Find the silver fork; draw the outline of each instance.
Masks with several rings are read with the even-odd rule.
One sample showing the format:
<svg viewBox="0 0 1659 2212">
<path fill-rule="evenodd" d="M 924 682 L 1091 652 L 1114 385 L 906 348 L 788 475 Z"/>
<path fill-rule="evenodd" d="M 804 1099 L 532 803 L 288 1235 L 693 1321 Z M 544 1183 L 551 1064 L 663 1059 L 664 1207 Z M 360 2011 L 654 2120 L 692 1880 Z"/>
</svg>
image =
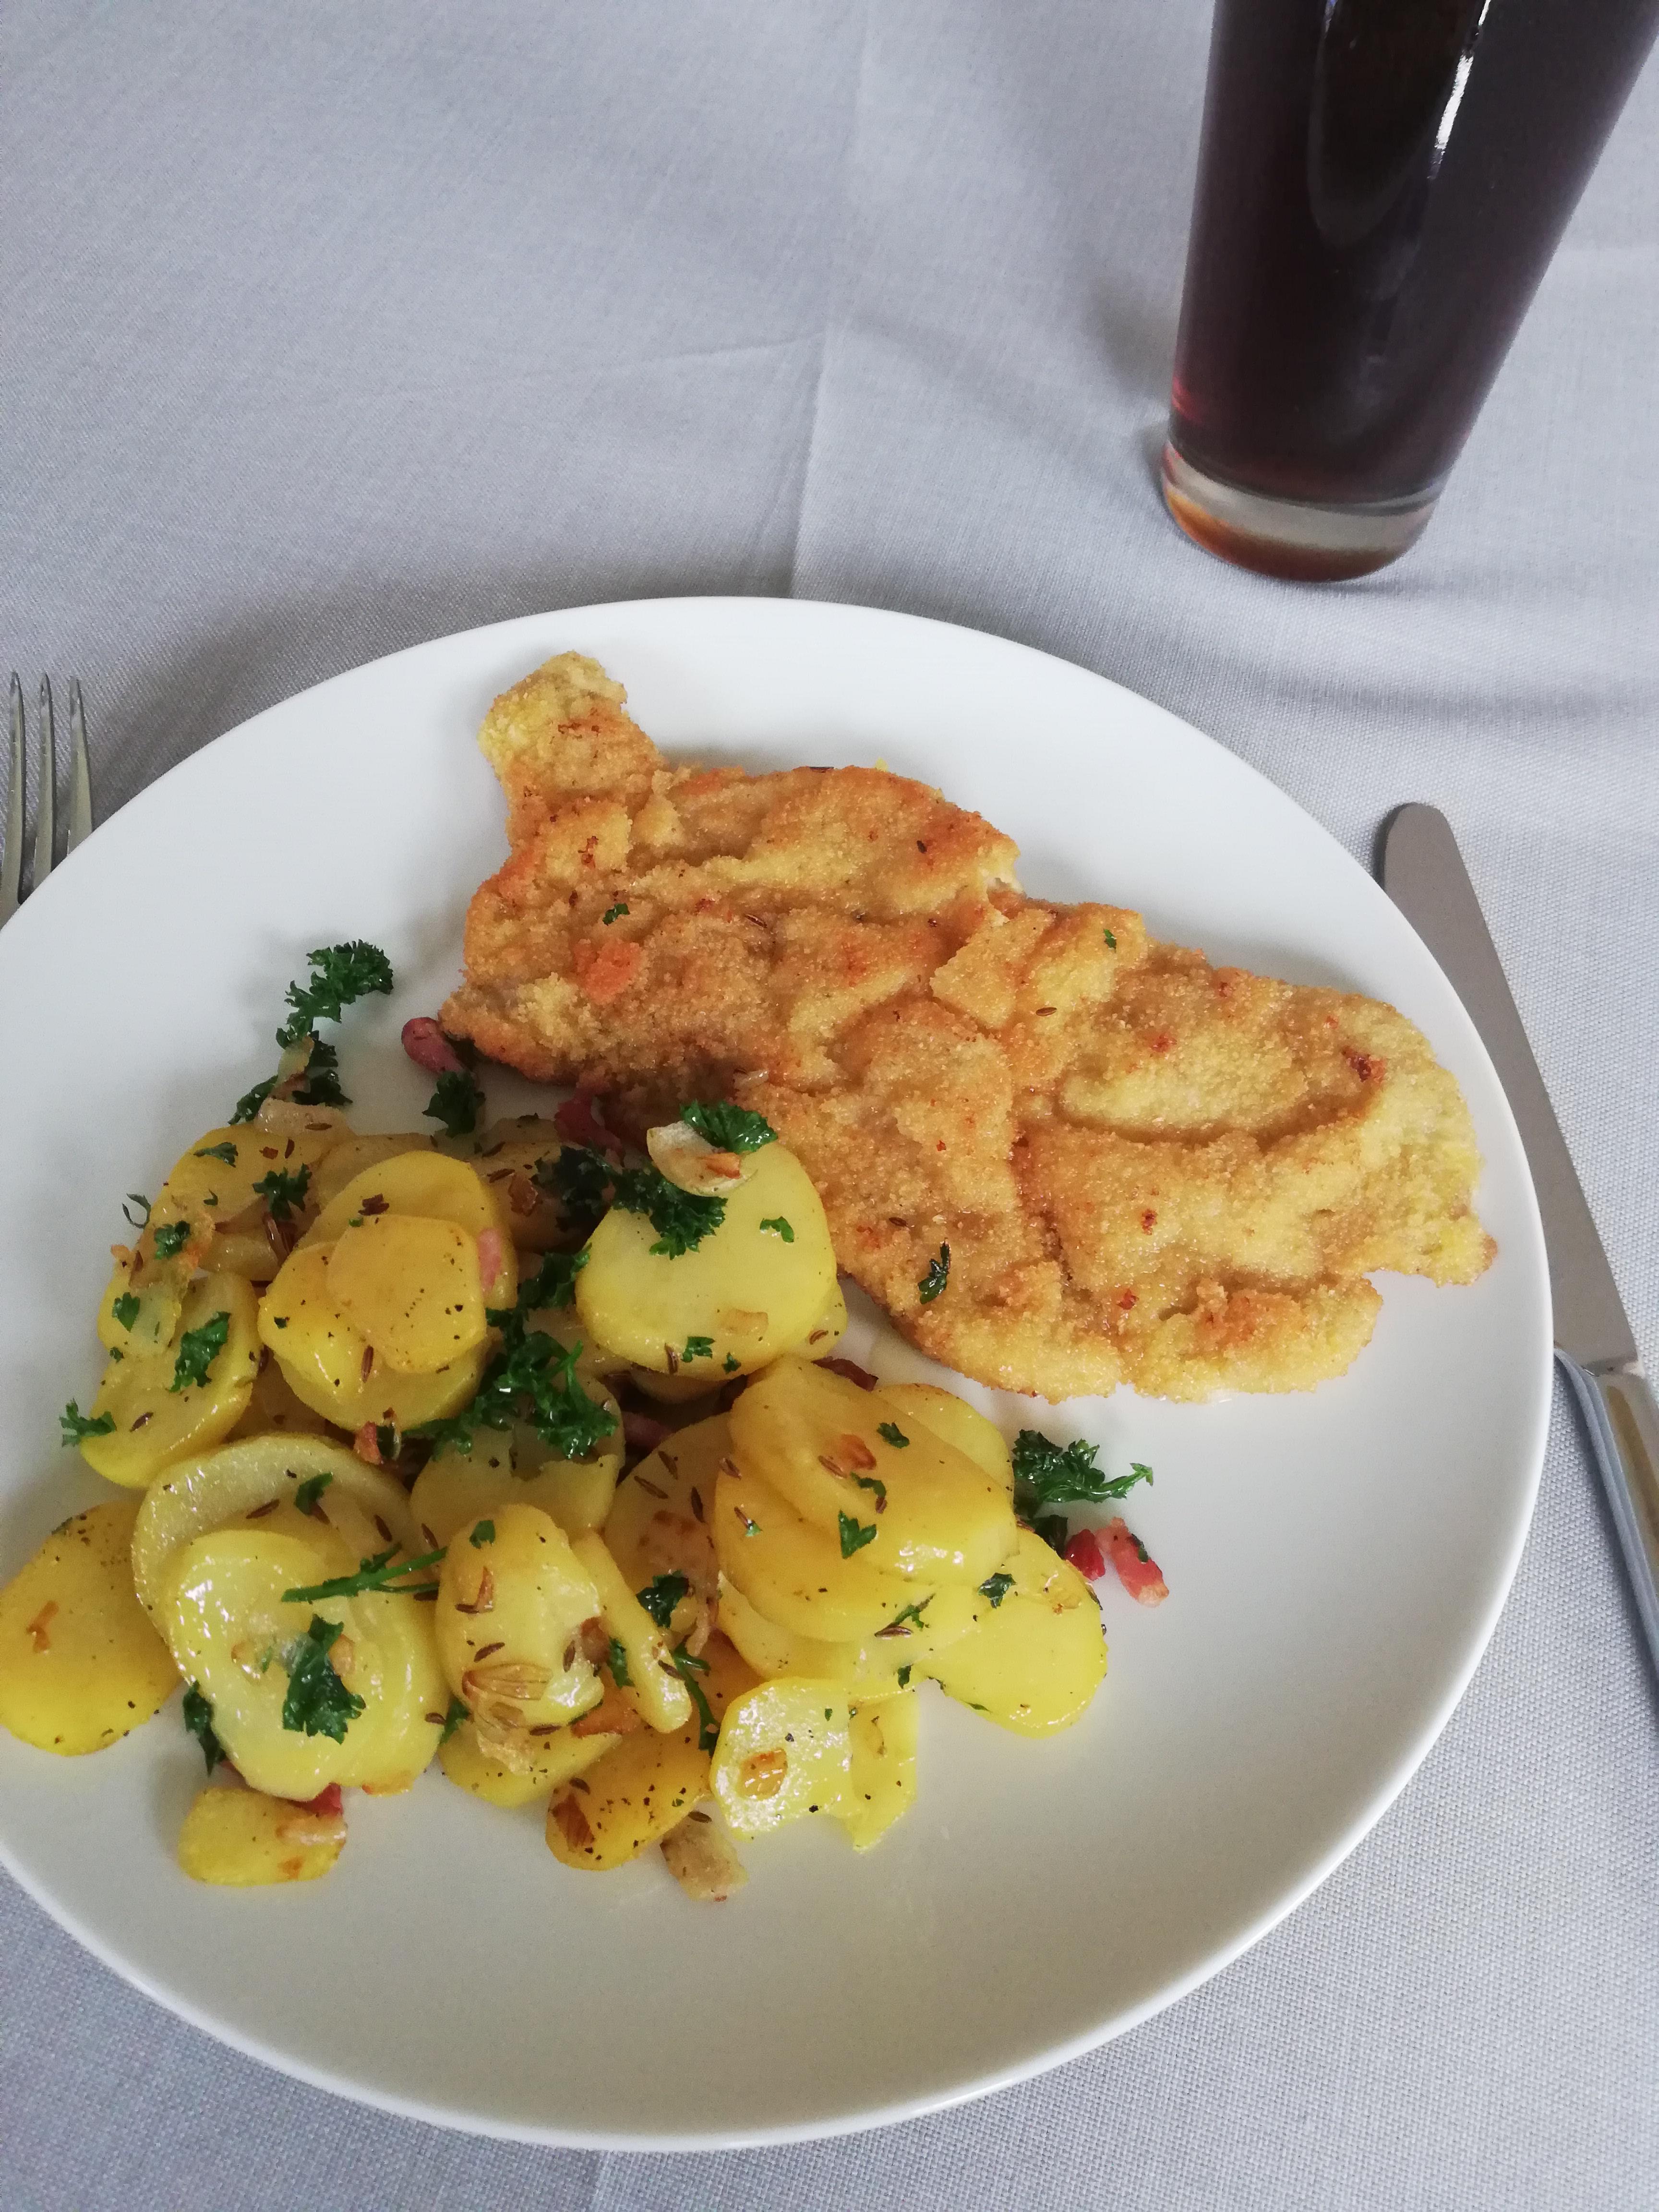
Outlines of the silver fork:
<svg viewBox="0 0 1659 2212">
<path fill-rule="evenodd" d="M 9 776 L 3 836 L 0 847 L 0 925 L 10 919 L 27 893 L 21 888 L 25 813 L 25 709 L 21 684 L 14 671 L 9 687 Z M 52 696 L 49 678 L 43 677 L 40 685 L 34 828 L 29 890 L 38 889 L 55 863 L 57 764 Z M 70 690 L 70 781 L 68 816 L 64 849 L 65 855 L 87 836 L 92 823 L 89 774 L 82 692 L 78 679 L 74 679 Z"/>
</svg>

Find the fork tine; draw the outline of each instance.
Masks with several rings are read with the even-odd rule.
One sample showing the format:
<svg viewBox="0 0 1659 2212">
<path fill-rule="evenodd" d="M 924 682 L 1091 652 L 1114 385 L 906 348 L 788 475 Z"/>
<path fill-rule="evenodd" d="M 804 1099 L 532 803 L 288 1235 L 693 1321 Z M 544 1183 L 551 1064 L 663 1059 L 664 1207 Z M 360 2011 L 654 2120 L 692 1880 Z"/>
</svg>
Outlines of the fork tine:
<svg viewBox="0 0 1659 2212">
<path fill-rule="evenodd" d="M 64 854 L 73 850 L 90 831 L 92 822 L 88 760 L 82 690 L 78 679 L 70 680 L 70 712 L 71 750 L 69 814 Z"/>
<path fill-rule="evenodd" d="M 0 845 L 0 923 L 9 919 L 18 909 L 23 839 L 24 791 L 24 707 L 21 684 L 15 671 L 10 678 L 9 778 L 3 841 Z"/>
<path fill-rule="evenodd" d="M 36 819 L 33 857 L 32 888 L 39 889 L 52 866 L 55 826 L 56 760 L 52 692 L 48 678 L 41 678 L 39 707 L 38 758 L 39 765 L 36 800 Z"/>
</svg>

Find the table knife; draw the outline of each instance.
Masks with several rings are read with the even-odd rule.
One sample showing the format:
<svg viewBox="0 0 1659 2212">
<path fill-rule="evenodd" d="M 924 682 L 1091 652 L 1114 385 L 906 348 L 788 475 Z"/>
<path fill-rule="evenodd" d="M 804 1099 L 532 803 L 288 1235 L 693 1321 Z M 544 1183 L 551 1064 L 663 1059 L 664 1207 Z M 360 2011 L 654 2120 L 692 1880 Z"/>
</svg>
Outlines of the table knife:
<svg viewBox="0 0 1659 2212">
<path fill-rule="evenodd" d="M 1380 872 L 1382 887 L 1416 929 L 1461 998 L 1494 1063 L 1518 1126 L 1540 1205 L 1547 1249 L 1556 1358 L 1577 1403 L 1607 1496 L 1638 1616 L 1656 1669 L 1659 1674 L 1659 1415 L 1612 1272 L 1449 823 L 1431 806 L 1408 803 L 1393 814 L 1383 834 Z"/>
</svg>

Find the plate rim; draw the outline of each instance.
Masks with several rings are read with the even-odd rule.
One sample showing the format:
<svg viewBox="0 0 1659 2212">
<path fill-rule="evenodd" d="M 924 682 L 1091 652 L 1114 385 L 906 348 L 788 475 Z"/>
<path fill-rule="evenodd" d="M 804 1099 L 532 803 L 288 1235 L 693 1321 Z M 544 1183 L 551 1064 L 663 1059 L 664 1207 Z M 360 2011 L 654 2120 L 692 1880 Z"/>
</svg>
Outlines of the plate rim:
<svg viewBox="0 0 1659 2212">
<path fill-rule="evenodd" d="M 73 1908 L 61 1905 L 18 1863 L 0 1831 L 0 1864 L 46 1916 L 129 1986 L 209 2037 L 285 2075 L 371 2109 L 487 2139 L 637 2155 L 725 2151 L 834 2139 L 937 2113 L 1024 2082 L 1090 2054 L 1152 2019 L 1231 1966 L 1297 1910 L 1359 1846 L 1401 1795 L 1442 1736 L 1486 1652 L 1510 1592 L 1534 1520 L 1547 1443 L 1553 1358 L 1543 1228 L 1524 1148 L 1500 1079 L 1472 1018 L 1428 946 L 1358 860 L 1333 832 L 1260 769 L 1158 702 L 1080 662 L 982 628 L 860 603 L 767 595 L 682 593 L 617 599 L 542 610 L 426 638 L 340 671 L 261 708 L 171 764 L 98 825 L 19 911 L 13 931 L 33 907 L 50 918 L 66 880 L 78 887 L 103 830 L 118 817 L 160 803 L 168 785 L 217 748 L 246 740 L 267 720 L 390 666 L 475 641 L 563 624 L 696 610 L 741 610 L 747 617 L 863 622 L 969 640 L 1081 678 L 1176 728 L 1207 756 L 1293 811 L 1410 936 L 1443 983 L 1464 1028 L 1463 1048 L 1484 1065 L 1520 1176 L 1521 1254 L 1541 1296 L 1542 1331 L 1530 1405 L 1524 1482 L 1507 1544 L 1485 1607 L 1467 1633 L 1463 1655 L 1409 1744 L 1368 1792 L 1364 1806 L 1273 1903 L 1183 1972 L 1099 2024 L 967 2080 L 829 2118 L 688 2131 L 635 2131 L 533 2124 L 478 2113 L 351 2079 L 264 2041 L 164 1986 L 137 1963 L 118 1956 Z"/>
</svg>

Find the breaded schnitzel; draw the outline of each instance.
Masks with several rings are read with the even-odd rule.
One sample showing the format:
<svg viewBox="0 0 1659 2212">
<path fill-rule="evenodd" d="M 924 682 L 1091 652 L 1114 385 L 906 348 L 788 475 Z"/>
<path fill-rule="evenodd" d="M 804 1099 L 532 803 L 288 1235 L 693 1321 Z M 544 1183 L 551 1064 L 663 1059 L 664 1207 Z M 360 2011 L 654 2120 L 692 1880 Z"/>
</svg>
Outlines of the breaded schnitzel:
<svg viewBox="0 0 1659 2212">
<path fill-rule="evenodd" d="M 636 1130 L 691 1097 L 728 1097 L 764 1114 L 802 1160 L 823 1195 L 840 1263 L 924 1352 L 987 1384 L 1056 1399 L 1130 1385 L 1172 1398 L 1306 1388 L 1344 1370 L 1369 1339 L 1380 1299 L 1366 1275 L 1382 1268 L 1468 1283 L 1493 1254 L 1471 1205 L 1480 1163 L 1464 1101 L 1413 1025 L 1383 1003 L 1211 966 L 1200 953 L 1151 941 L 1138 915 L 1100 903 L 1065 907 L 1022 895 L 1009 839 L 921 784 L 876 769 L 798 769 L 770 775 L 670 765 L 627 714 L 624 692 L 591 659 L 562 654 L 495 701 L 480 737 L 508 797 L 511 858 L 472 899 L 465 933 L 466 981 L 443 1008 L 444 1026 L 530 1076 L 613 1095 L 612 1119 Z"/>
</svg>

